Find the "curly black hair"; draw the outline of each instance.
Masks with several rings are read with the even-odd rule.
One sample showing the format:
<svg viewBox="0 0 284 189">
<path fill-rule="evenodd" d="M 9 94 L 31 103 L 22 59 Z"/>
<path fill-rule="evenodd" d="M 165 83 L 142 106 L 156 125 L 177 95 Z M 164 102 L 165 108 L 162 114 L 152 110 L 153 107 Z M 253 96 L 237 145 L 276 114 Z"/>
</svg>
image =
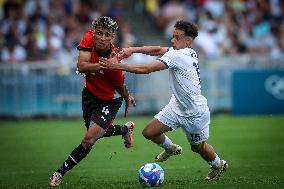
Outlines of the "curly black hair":
<svg viewBox="0 0 284 189">
<path fill-rule="evenodd" d="M 198 35 L 198 26 L 196 24 L 189 22 L 181 20 L 179 21 L 177 21 L 174 26 L 177 29 L 184 31 L 185 35 L 192 37 L 194 40 Z"/>
<path fill-rule="evenodd" d="M 101 16 L 99 17 L 95 20 L 92 22 L 92 27 L 95 29 L 100 26 L 101 27 L 105 28 L 109 30 L 113 33 L 115 33 L 118 28 L 117 22 L 111 18 L 106 16 Z"/>
</svg>

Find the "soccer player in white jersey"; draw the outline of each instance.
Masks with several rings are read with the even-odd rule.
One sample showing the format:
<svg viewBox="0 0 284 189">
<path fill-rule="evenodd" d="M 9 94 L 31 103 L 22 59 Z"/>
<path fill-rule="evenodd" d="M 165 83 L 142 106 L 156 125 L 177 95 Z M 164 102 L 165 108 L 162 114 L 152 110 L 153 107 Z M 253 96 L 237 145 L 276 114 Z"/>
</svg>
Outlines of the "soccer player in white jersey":
<svg viewBox="0 0 284 189">
<path fill-rule="evenodd" d="M 102 58 L 99 62 L 104 69 L 116 69 L 139 74 L 147 74 L 161 70 L 168 69 L 170 77 L 170 87 L 172 92 L 172 96 L 169 103 L 157 114 L 145 128 L 142 134 L 148 139 L 165 149 L 154 158 L 156 162 L 166 161 L 170 156 L 181 154 L 182 150 L 181 146 L 173 143 L 164 133 L 174 130 L 178 128 L 182 128 L 186 134 L 187 139 L 191 146 L 192 151 L 198 153 L 206 161 L 211 165 L 211 169 L 205 179 L 210 180 L 218 177 L 223 171 L 227 169 L 228 165 L 225 160 L 221 160 L 211 145 L 206 142 L 209 136 L 210 113 L 207 104 L 207 100 L 201 93 L 200 79 L 198 61 L 198 57 L 195 51 L 191 48 L 193 40 L 198 36 L 198 29 L 196 25 L 192 23 L 184 21 L 176 21 L 175 28 L 171 41 L 172 47 L 149 46 L 124 48 L 115 58 L 110 59 Z M 119 60 L 130 56 L 134 53 L 141 53 L 155 56 L 162 55 L 162 57 L 149 63 L 141 64 L 120 64 Z"/>
</svg>

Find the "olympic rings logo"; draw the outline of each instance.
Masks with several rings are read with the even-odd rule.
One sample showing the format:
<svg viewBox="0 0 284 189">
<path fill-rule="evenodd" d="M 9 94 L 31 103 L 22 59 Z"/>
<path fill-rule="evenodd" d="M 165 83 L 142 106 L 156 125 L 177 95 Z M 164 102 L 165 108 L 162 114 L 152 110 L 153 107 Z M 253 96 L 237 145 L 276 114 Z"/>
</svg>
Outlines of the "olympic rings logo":
<svg viewBox="0 0 284 189">
<path fill-rule="evenodd" d="M 264 86 L 265 84 L 265 89 L 277 99 L 280 100 L 284 100 L 284 77 L 281 77 L 277 75 L 270 75 L 265 81 Z"/>
</svg>

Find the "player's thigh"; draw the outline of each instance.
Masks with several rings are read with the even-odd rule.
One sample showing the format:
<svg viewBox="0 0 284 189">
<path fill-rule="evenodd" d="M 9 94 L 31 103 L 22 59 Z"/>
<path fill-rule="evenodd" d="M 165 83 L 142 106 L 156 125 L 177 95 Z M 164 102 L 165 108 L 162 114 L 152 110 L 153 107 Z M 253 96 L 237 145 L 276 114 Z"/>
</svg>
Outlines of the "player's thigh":
<svg viewBox="0 0 284 189">
<path fill-rule="evenodd" d="M 90 93 L 85 87 L 82 92 L 82 106 L 83 116 L 86 128 L 88 129 L 90 125 L 90 120 L 93 110 L 98 106 L 96 102 L 96 99 L 93 94 Z"/>
<path fill-rule="evenodd" d="M 178 122 L 179 116 L 173 111 L 172 104 L 174 102 L 170 101 L 168 105 L 167 105 L 157 114 L 154 117 L 157 121 L 164 125 L 168 127 L 172 130 L 177 130 L 175 129 L 179 128 L 179 120 Z"/>
<path fill-rule="evenodd" d="M 182 117 L 179 119 L 181 126 L 183 130 L 186 134 L 189 143 L 194 145 L 199 144 L 204 141 L 208 140 L 209 136 L 209 135 L 210 113 L 208 108 L 205 108 L 205 109 L 196 115 L 188 117 Z"/>
<path fill-rule="evenodd" d="M 144 136 L 156 136 L 161 134 L 172 130 L 173 129 L 169 127 L 161 122 L 155 118 L 153 118 L 149 124 L 144 128 L 143 133 Z"/>
<path fill-rule="evenodd" d="M 122 99 L 120 98 L 107 101 L 100 100 L 89 91 L 85 88 L 84 88 L 82 92 L 82 104 L 83 116 L 85 123 L 86 128 L 88 129 L 94 125 L 94 123 L 105 129 L 107 129 L 111 123 L 112 123 L 115 118 L 118 111 L 121 106 L 122 102 Z"/>
<path fill-rule="evenodd" d="M 87 127 L 87 132 L 83 140 L 83 142 L 87 147 L 91 146 L 100 138 L 105 134 L 105 132 L 112 123 L 121 105 L 121 100 L 119 99 L 115 99 L 117 100 L 106 101 L 102 101 L 98 100 L 94 102 L 94 106 L 92 106 L 92 112 L 90 118 L 89 124 Z"/>
<path fill-rule="evenodd" d="M 93 123 L 93 125 L 88 129 L 86 134 L 84 138 L 84 141 L 89 142 L 89 143 L 94 144 L 96 140 L 102 137 L 105 133 L 105 129 L 104 129 L 95 123 Z"/>
<path fill-rule="evenodd" d="M 93 126 L 94 124 L 94 123 L 106 130 L 112 123 L 113 122 L 120 107 L 122 102 L 120 99 L 116 99 L 114 100 L 105 102 L 97 102 L 98 104 L 94 108 L 91 115 L 90 120 L 89 128 Z"/>
<path fill-rule="evenodd" d="M 209 126 L 206 127 L 202 129 L 204 130 L 193 132 L 187 132 L 185 131 L 188 142 L 192 145 L 197 145 L 202 143 L 203 142 L 208 140 L 209 136 Z"/>
<path fill-rule="evenodd" d="M 121 102 L 116 102 L 118 103 L 108 103 L 104 105 L 99 107 L 96 111 L 94 111 L 91 117 L 91 123 L 92 121 L 97 124 L 101 127 L 106 130 L 112 123 L 114 120 L 121 105 Z"/>
</svg>

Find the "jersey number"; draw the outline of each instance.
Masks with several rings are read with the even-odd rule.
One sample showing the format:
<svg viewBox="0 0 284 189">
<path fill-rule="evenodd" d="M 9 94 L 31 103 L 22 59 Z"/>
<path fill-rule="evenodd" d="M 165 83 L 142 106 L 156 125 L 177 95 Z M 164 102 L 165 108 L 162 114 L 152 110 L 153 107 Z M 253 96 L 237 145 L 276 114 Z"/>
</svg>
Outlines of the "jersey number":
<svg viewBox="0 0 284 189">
<path fill-rule="evenodd" d="M 202 139 L 201 138 L 200 134 L 190 134 L 191 136 L 191 141 L 194 142 L 198 142 Z"/>
<path fill-rule="evenodd" d="M 198 74 L 199 84 L 201 82 L 200 75 L 200 71 L 198 63 L 193 62 L 193 66 L 196 68 L 197 76 Z"/>
<path fill-rule="evenodd" d="M 194 62 L 193 61 L 193 65 L 195 68 L 198 76 L 199 82 L 200 83 L 201 82 L 200 75 L 200 71 L 198 63 Z M 197 54 L 194 52 L 192 54 L 191 52 L 191 56 L 194 58 L 197 58 Z"/>
</svg>

